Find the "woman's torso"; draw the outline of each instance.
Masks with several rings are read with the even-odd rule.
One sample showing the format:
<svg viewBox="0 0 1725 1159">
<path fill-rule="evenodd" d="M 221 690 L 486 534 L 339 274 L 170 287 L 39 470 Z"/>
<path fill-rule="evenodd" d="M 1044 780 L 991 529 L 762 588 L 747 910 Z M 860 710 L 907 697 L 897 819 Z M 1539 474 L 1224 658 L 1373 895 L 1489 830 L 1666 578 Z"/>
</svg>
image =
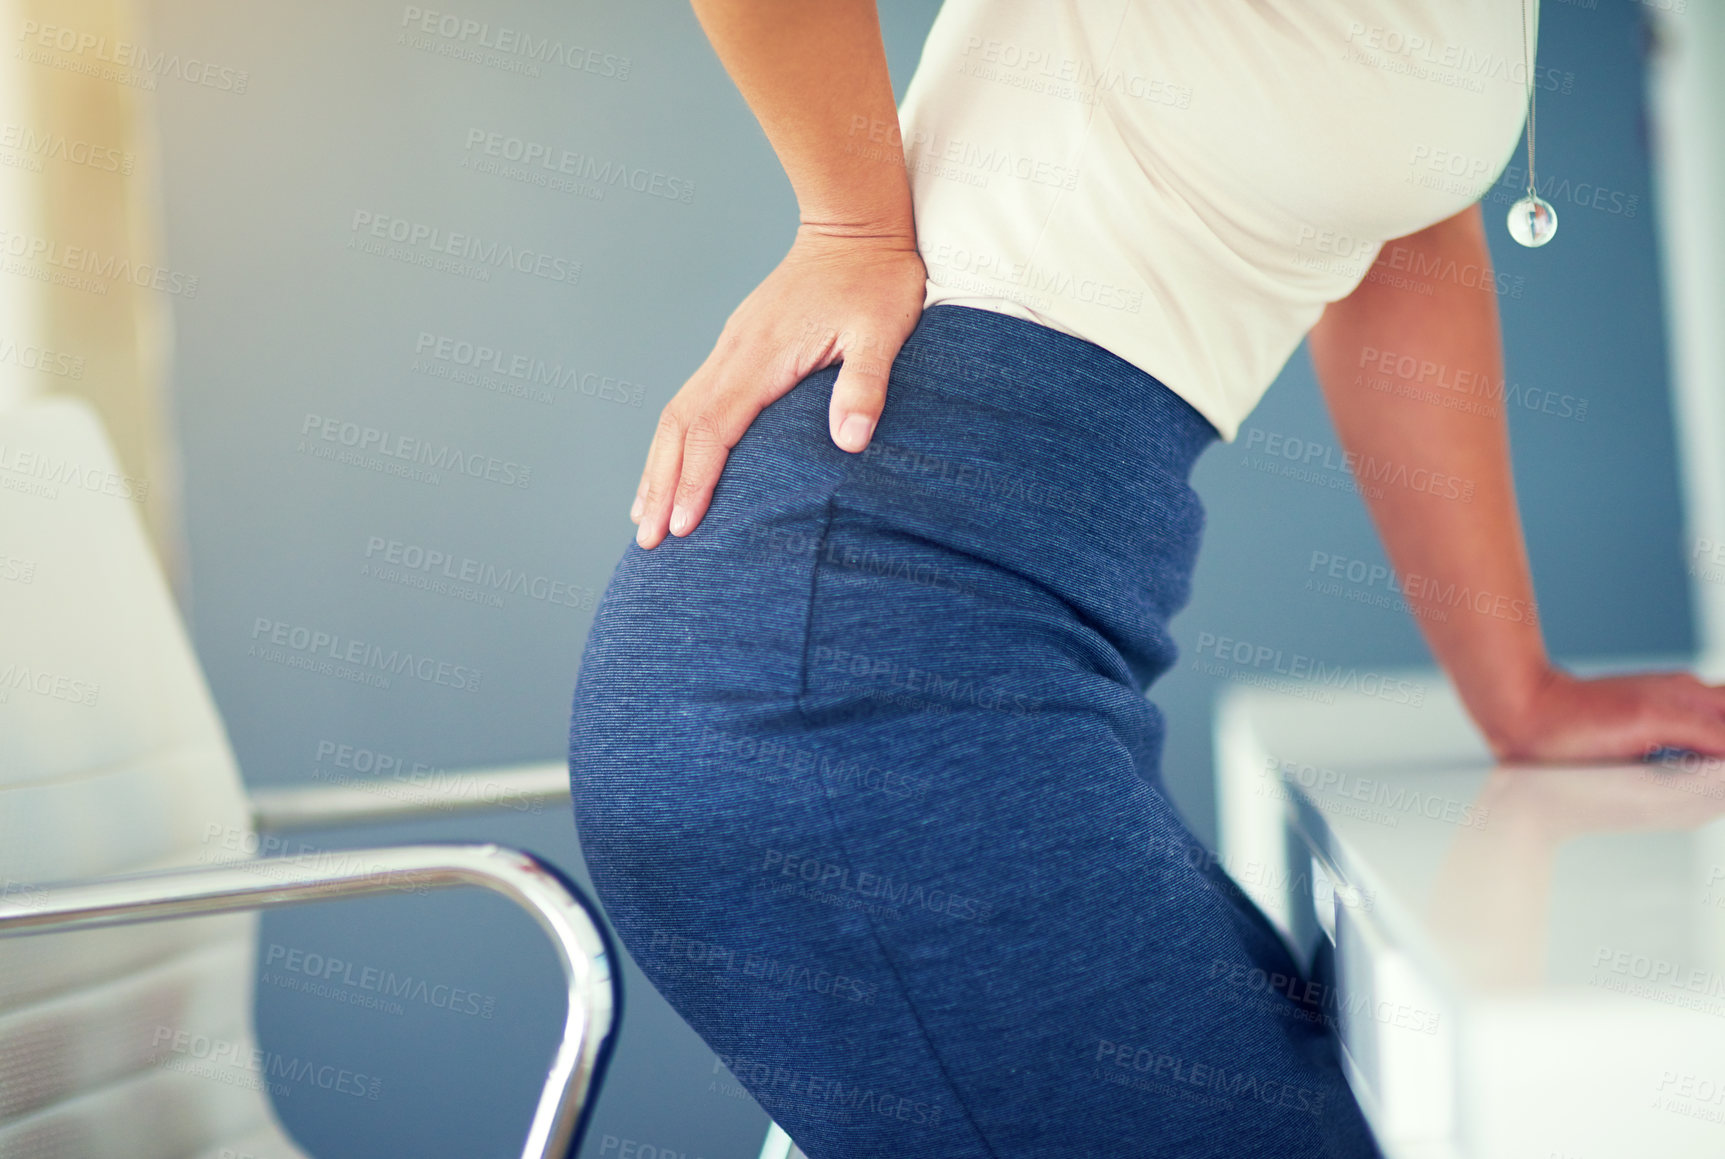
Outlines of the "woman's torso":
<svg viewBox="0 0 1725 1159">
<path fill-rule="evenodd" d="M 1346 296 L 1368 272 L 1382 245 L 1461 211 L 1490 188 L 1514 153 L 1526 112 L 1529 40 L 1537 27 L 1537 3 L 1511 0 L 945 0 L 900 111 L 921 250 L 930 273 L 926 306 L 948 301 L 1015 314 L 1095 342 L 1155 376 L 1199 410 L 1229 440 L 1327 303 Z M 1426 271 L 1488 285 L 1485 271 Z"/>
</svg>

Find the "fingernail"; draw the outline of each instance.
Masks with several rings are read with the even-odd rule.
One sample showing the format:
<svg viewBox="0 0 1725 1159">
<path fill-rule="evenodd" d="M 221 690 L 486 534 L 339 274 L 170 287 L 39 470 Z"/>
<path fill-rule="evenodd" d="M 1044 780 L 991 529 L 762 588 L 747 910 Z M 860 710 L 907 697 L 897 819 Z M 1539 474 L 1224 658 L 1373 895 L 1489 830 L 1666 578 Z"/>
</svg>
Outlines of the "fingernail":
<svg viewBox="0 0 1725 1159">
<path fill-rule="evenodd" d="M 630 510 L 630 518 L 637 521 L 641 518 L 644 508 L 644 500 L 638 495 L 634 500 Z"/>
<path fill-rule="evenodd" d="M 873 428 L 873 420 L 862 414 L 852 414 L 846 418 L 840 426 L 838 444 L 846 450 L 860 451 L 866 443 Z"/>
<path fill-rule="evenodd" d="M 670 523 L 670 530 L 673 534 L 681 536 L 687 531 L 690 519 L 687 509 L 679 505 L 674 507 Z"/>
<path fill-rule="evenodd" d="M 648 529 L 647 525 L 643 523 L 638 527 L 636 539 L 637 543 L 644 548 L 646 547 L 646 541 L 648 533 Z"/>
</svg>

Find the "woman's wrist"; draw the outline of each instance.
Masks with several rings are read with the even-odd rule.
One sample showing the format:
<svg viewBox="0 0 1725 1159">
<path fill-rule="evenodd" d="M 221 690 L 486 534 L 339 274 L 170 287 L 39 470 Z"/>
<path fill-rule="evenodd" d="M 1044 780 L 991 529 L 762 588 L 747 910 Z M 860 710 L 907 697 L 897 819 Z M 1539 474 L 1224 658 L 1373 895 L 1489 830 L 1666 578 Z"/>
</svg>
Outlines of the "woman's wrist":
<svg viewBox="0 0 1725 1159">
<path fill-rule="evenodd" d="M 853 198 L 839 203 L 799 198 L 799 235 L 867 240 L 908 241 L 914 249 L 915 227 L 909 190 L 906 184 L 901 196 L 887 194 L 866 198 Z"/>
<path fill-rule="evenodd" d="M 1489 678 L 1466 683 L 1457 680 L 1458 692 L 1491 749 L 1500 759 L 1515 760 L 1536 730 L 1540 700 L 1552 685 L 1568 676 L 1542 652 L 1537 656 L 1494 665 Z"/>
<path fill-rule="evenodd" d="M 916 236 L 914 224 L 909 218 L 884 217 L 872 219 L 804 214 L 799 221 L 798 236 L 812 238 L 816 237 L 837 240 L 880 241 L 891 243 L 907 243 L 914 249 Z"/>
</svg>

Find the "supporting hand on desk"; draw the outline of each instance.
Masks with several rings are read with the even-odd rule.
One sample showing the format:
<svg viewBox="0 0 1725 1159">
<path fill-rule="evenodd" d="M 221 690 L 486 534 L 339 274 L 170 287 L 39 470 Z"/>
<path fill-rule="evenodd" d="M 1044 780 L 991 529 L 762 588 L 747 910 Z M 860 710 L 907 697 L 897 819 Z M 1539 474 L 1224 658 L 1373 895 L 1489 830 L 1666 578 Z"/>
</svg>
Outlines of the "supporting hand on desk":
<svg viewBox="0 0 1725 1159">
<path fill-rule="evenodd" d="M 1660 748 L 1685 749 L 1712 756 L 1725 756 L 1725 686 L 1707 684 L 1688 672 L 1636 673 L 1583 680 L 1553 667 L 1528 696 L 1519 712 L 1500 726 L 1490 743 L 1500 760 L 1530 762 L 1565 761 L 1577 762 L 1634 760 Z"/>
<path fill-rule="evenodd" d="M 1421 631 L 1497 758 L 1517 762 L 1633 760 L 1662 745 L 1725 756 L 1725 691 L 1679 672 L 1578 679 L 1551 663 L 1543 640 L 1513 483 L 1505 407 L 1445 407 L 1444 392 L 1424 389 L 1424 376 L 1446 368 L 1470 368 L 1491 384 L 1505 381 L 1496 296 L 1454 279 L 1436 278 L 1426 294 L 1409 293 L 1396 278 L 1366 279 L 1347 297 L 1330 305 L 1309 337 L 1312 356 L 1339 438 L 1369 476 L 1386 481 L 1361 489 Z M 1478 205 L 1386 247 L 1433 270 L 1492 268 Z M 1385 368 L 1381 352 L 1396 352 Z"/>
</svg>

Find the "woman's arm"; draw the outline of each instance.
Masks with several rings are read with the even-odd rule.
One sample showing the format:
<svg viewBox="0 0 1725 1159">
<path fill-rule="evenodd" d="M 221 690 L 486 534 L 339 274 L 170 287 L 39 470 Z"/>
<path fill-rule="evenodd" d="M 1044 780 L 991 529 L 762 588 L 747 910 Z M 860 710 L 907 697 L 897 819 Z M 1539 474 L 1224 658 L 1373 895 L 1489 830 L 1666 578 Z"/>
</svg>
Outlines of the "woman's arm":
<svg viewBox="0 0 1725 1159">
<path fill-rule="evenodd" d="M 812 372 L 843 359 L 829 406 L 829 434 L 840 447 L 853 453 L 865 449 L 884 406 L 890 365 L 921 314 L 926 274 L 916 248 L 910 193 L 889 74 L 874 0 L 693 0 L 693 8 L 718 55 L 765 131 L 793 186 L 801 221 L 789 254 L 730 316 L 713 351 L 662 412 L 631 512 L 641 547 L 654 548 L 667 534 L 687 535 L 703 518 L 729 452 L 763 408 Z"/>
<path fill-rule="evenodd" d="M 1329 305 L 1308 340 L 1319 381 L 1344 449 L 1352 454 L 1368 507 L 1429 646 L 1496 754 L 1504 760 L 1629 759 L 1663 744 L 1725 755 L 1725 691 L 1680 672 L 1579 681 L 1551 664 L 1541 634 L 1513 486 L 1497 304 L 1479 206 L 1384 247 L 1378 262 L 1432 271 L 1430 296 L 1400 288 L 1394 278 L 1364 280 L 1349 297 Z"/>
<path fill-rule="evenodd" d="M 910 188 L 903 165 L 879 163 L 867 127 L 885 126 L 891 129 L 890 151 L 900 150 L 895 103 L 874 0 L 692 0 L 692 7 L 718 57 L 760 123 L 794 189 L 803 223 L 849 234 L 867 233 L 895 239 L 913 236 Z"/>
</svg>

